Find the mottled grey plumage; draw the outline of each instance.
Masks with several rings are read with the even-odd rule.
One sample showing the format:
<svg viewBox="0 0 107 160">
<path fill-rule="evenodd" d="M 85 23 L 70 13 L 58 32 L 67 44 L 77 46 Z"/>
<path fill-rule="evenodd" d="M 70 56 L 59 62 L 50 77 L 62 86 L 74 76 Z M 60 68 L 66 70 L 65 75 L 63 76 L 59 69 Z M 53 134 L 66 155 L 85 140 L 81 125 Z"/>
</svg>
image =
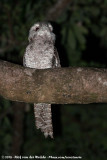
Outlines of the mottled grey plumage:
<svg viewBox="0 0 107 160">
<path fill-rule="evenodd" d="M 41 69 L 50 68 L 60 67 L 60 62 L 59 57 L 54 45 L 55 41 L 55 36 L 53 32 L 52 33 L 53 29 L 50 23 L 42 22 L 38 22 L 32 26 L 29 32 L 29 38 L 28 36 L 29 43 L 26 49 L 26 51 L 23 58 L 23 65 L 26 67 Z M 36 122 L 36 126 L 39 130 L 39 127 L 44 134 L 46 138 L 49 135 L 52 139 L 53 137 L 53 132 L 52 121 L 51 108 L 51 104 L 40 103 L 38 104 L 34 104 L 34 111 Z"/>
</svg>

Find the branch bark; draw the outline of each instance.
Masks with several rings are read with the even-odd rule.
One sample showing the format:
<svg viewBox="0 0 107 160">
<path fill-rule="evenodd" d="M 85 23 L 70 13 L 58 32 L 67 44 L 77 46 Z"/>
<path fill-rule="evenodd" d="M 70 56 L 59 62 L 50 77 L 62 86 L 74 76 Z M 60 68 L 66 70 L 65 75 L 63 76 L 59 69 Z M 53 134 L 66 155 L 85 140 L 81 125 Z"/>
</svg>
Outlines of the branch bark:
<svg viewBox="0 0 107 160">
<path fill-rule="evenodd" d="M 75 103 L 77 104 L 98 103 L 107 103 L 107 69 L 89 68 L 74 67 L 66 68 L 45 69 L 41 70 L 32 69 L 23 67 L 19 65 L 14 64 L 4 61 L 0 61 L 0 95 L 10 100 L 17 101 L 21 101 L 29 103 L 42 103 L 63 104 L 71 104 Z"/>
</svg>

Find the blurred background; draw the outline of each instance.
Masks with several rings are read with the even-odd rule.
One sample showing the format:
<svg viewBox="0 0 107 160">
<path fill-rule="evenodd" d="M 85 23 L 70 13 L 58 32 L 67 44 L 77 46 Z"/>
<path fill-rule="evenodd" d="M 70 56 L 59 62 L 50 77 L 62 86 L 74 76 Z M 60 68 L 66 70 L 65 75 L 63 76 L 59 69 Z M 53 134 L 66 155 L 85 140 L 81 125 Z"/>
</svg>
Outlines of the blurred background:
<svg viewBox="0 0 107 160">
<path fill-rule="evenodd" d="M 62 67 L 74 66 L 107 68 L 107 0 L 50 0 L 21 0 L 23 1 L 15 0 L 0 0 L 0 59 L 22 65 L 24 52 L 28 42 L 27 38 L 30 27 L 37 21 L 43 21 L 47 20 L 51 22 L 54 28 L 54 32 L 56 35 L 56 45 L 61 61 Z M 107 104 L 68 105 L 53 105 L 52 108 L 54 131 L 54 139 L 49 138 L 45 139 L 42 133 L 38 130 L 35 127 L 33 108 L 33 104 L 28 105 L 24 103 L 13 102 L 0 97 L 0 155 L 26 155 L 65 156 L 80 156 L 87 160 L 106 160 L 107 154 Z"/>
</svg>

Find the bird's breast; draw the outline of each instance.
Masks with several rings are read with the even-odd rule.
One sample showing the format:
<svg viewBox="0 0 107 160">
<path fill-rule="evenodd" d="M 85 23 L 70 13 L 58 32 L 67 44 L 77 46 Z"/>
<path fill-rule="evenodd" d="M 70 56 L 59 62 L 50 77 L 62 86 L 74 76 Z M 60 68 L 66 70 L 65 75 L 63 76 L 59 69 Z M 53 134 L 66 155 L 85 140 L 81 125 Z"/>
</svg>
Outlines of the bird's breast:
<svg viewBox="0 0 107 160">
<path fill-rule="evenodd" d="M 42 47 L 39 47 L 39 45 L 37 46 L 36 44 L 35 47 L 34 45 L 32 49 L 30 45 L 29 47 L 30 53 L 29 51 L 27 52 L 26 53 L 26 60 L 27 58 L 26 66 L 32 68 L 43 69 L 48 68 L 52 68 L 53 65 L 52 64 L 53 61 L 52 61 L 54 54 L 54 49 L 52 45 L 51 47 L 46 45 Z"/>
</svg>

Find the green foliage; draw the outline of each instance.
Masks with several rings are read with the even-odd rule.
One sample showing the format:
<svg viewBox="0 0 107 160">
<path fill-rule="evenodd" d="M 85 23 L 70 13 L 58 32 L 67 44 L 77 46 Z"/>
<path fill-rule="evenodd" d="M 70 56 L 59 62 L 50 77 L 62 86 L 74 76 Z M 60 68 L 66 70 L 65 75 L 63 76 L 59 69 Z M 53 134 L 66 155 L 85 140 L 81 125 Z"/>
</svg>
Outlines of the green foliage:
<svg viewBox="0 0 107 160">
<path fill-rule="evenodd" d="M 11 107 L 9 101 L 8 101 L 4 99 L 0 98 L 0 128 L 1 126 L 0 135 L 0 155 L 4 154 L 7 155 L 9 154 L 11 141 L 12 141 L 12 134 L 11 129 L 12 131 L 12 125 L 9 117 L 7 116 L 9 115 L 7 111 L 8 111 L 9 107 Z M 2 115 L 4 114 L 2 113 L 7 113 L 5 117 L 5 115 L 6 114 Z"/>
<path fill-rule="evenodd" d="M 44 138 L 42 133 L 35 128 L 33 112 L 33 108 L 29 113 L 25 113 L 24 126 L 24 134 L 22 147 L 22 155 L 39 155 L 68 156 L 81 156 L 85 159 L 88 160 L 94 159 L 101 160 L 101 159 L 105 160 L 107 156 L 107 127 L 106 123 L 107 111 L 107 104 L 92 104 L 88 105 L 63 105 L 61 108 L 61 113 L 62 135 L 56 136 L 54 140 Z M 63 47 L 65 51 L 64 52 L 68 60 L 69 66 L 83 66 L 104 67 L 106 66 L 107 50 L 107 0 L 82 0 L 80 1 L 76 0 L 72 0 L 71 5 L 56 19 L 56 23 L 60 26 L 60 31 L 61 41 L 59 41 L 59 46 Z M 16 63 L 22 64 L 23 55 L 27 44 L 27 39 L 30 26 L 37 21 L 44 21 L 48 9 L 53 6 L 53 4 L 58 0 L 44 0 L 46 1 L 40 0 L 12 1 L 0 0 L 0 12 L 1 10 L 0 19 L 0 58 L 6 60 Z M 1 119 L 0 124 L 0 153 L 9 156 L 12 142 L 12 120 L 11 118 L 12 114 L 6 114 L 3 118 L 2 114 L 11 107 L 11 103 L 3 98 L 0 98 L 0 115 Z M 98 41 L 94 41 L 94 39 Z"/>
</svg>

